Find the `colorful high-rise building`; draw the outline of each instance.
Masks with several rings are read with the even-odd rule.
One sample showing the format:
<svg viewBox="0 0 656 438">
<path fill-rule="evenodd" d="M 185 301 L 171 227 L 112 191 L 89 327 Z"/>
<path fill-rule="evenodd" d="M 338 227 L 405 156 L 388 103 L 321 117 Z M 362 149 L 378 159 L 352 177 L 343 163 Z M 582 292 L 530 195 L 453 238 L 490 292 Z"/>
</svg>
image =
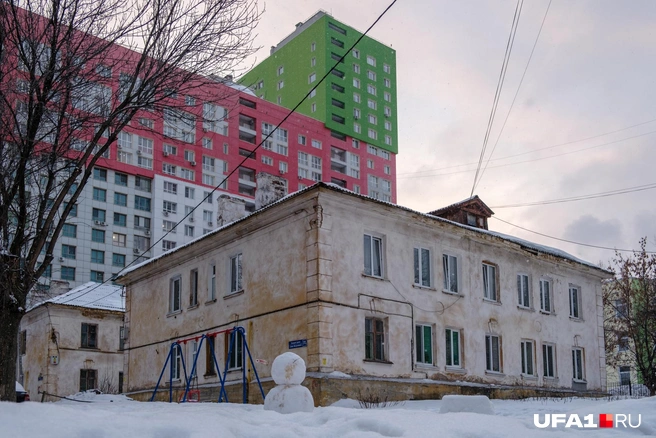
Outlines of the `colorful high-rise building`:
<svg viewBox="0 0 656 438">
<path fill-rule="evenodd" d="M 287 108 L 293 108 L 309 93 L 309 97 L 300 105 L 297 111 L 323 122 L 336 138 L 348 136 L 393 154 L 398 153 L 398 134 L 396 100 L 396 59 L 395 50 L 336 20 L 326 12 L 320 11 L 306 21 L 296 25 L 296 30 L 271 49 L 271 54 L 240 79 L 241 84 L 251 87 L 259 97 Z M 326 79 L 317 86 L 318 81 L 328 73 Z"/>
</svg>

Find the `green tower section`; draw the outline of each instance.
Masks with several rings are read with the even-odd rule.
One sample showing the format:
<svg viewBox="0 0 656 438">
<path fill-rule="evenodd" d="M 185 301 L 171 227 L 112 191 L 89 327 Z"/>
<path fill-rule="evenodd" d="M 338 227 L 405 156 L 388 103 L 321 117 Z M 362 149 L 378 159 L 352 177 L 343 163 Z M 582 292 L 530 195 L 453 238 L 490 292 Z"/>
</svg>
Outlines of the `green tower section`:
<svg viewBox="0 0 656 438">
<path fill-rule="evenodd" d="M 396 57 L 394 49 L 366 36 L 349 52 L 350 47 L 361 37 L 362 33 L 336 20 L 321 10 L 304 23 L 299 23 L 295 31 L 271 50 L 271 55 L 242 77 L 239 83 L 253 88 L 257 96 L 290 109 L 294 107 L 318 82 L 330 70 L 328 77 L 296 111 L 321 121 L 334 132 L 350 136 L 393 153 L 398 153 L 396 89 Z M 337 63 L 343 55 L 344 61 Z"/>
</svg>

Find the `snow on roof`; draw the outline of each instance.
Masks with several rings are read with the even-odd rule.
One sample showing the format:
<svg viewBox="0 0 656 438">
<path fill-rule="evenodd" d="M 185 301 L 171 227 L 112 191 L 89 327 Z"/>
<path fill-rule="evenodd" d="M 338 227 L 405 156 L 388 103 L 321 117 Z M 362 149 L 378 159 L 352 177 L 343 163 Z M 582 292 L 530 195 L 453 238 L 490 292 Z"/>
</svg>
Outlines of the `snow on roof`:
<svg viewBox="0 0 656 438">
<path fill-rule="evenodd" d="M 526 240 L 496 232 L 475 227 L 464 225 L 432 214 L 421 212 L 399 205 L 373 198 L 362 194 L 358 194 L 333 183 L 317 182 L 317 183 L 298 191 L 289 194 L 270 204 L 244 217 L 224 225 L 185 244 L 168 251 L 162 254 L 130 267 L 119 273 L 118 277 L 119 279 L 135 270 L 154 262 L 164 257 L 168 256 L 201 240 L 209 237 L 235 224 L 245 220 L 254 215 L 256 215 L 303 193 L 322 187 L 347 194 L 355 197 L 371 201 L 416 214 L 428 218 L 446 223 L 478 233 L 485 234 L 517 244 L 524 248 L 541 253 L 559 257 L 585 266 L 594 268 L 610 274 L 610 272 L 596 265 L 573 256 L 566 252 L 559 249 L 531 242 Z M 475 198 L 475 196 L 467 200 Z"/>
<path fill-rule="evenodd" d="M 101 284 L 94 282 L 88 282 L 63 294 L 47 300 L 39 304 L 40 305 L 47 303 L 104 310 L 119 311 L 125 311 L 125 299 L 122 295 L 122 287 L 108 284 Z"/>
</svg>

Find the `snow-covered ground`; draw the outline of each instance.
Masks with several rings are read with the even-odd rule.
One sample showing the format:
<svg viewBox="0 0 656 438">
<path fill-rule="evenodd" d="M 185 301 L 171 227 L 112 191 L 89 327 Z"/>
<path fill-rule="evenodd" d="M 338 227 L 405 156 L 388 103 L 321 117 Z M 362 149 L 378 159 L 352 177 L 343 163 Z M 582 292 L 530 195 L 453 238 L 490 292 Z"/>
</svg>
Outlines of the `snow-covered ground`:
<svg viewBox="0 0 656 438">
<path fill-rule="evenodd" d="M 439 413 L 443 401 L 411 401 L 381 409 L 360 409 L 356 400 L 343 400 L 330 407 L 315 408 L 312 413 L 281 414 L 264 410 L 262 405 L 202 403 L 171 404 L 165 403 L 146 403 L 131 401 L 123 396 L 83 394 L 74 397 L 83 401 L 78 402 L 63 400 L 56 403 L 0 403 L 0 437 L 102 437 L 160 437 L 164 438 L 229 437 L 483 437 L 554 437 L 584 434 L 589 437 L 621 436 L 627 434 L 635 436 L 656 436 L 656 397 L 614 401 L 583 399 L 514 401 L 492 400 L 496 415 L 487 415 L 471 413 Z M 576 413 L 583 420 L 584 415 L 593 414 L 596 423 L 600 414 L 631 414 L 633 425 L 641 413 L 641 424 L 639 428 L 588 429 L 566 428 L 561 424 L 557 428 L 539 429 L 533 425 L 533 416 L 537 414 Z"/>
</svg>

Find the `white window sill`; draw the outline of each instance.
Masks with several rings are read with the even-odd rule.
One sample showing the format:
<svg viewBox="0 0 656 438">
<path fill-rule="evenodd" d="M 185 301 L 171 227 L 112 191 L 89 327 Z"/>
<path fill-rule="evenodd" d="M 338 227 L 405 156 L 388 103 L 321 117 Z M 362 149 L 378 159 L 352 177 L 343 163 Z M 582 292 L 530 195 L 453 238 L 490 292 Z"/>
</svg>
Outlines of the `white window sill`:
<svg viewBox="0 0 656 438">
<path fill-rule="evenodd" d="M 215 299 L 209 300 L 204 303 L 205 305 L 209 305 L 217 302 L 217 301 L 216 297 Z"/>
<path fill-rule="evenodd" d="M 228 299 L 244 294 L 244 289 L 234 292 L 232 292 L 223 296 L 223 300 Z"/>
<path fill-rule="evenodd" d="M 179 310 L 167 313 L 167 318 L 169 317 L 173 317 L 177 315 L 182 313 L 182 309 Z"/>
<path fill-rule="evenodd" d="M 483 298 L 483 301 L 490 304 L 497 305 L 501 305 L 503 304 L 499 301 L 494 300 L 486 298 Z"/>
<path fill-rule="evenodd" d="M 546 311 L 542 309 L 539 312 L 542 314 L 547 315 L 551 315 L 555 316 L 556 314 L 554 312 Z"/>
<path fill-rule="evenodd" d="M 587 380 L 573 379 L 571 380 L 575 383 L 578 383 L 587 384 Z"/>
<path fill-rule="evenodd" d="M 195 309 L 199 307 L 199 304 L 197 303 L 193 305 L 191 305 L 186 309 L 189 310 Z"/>
<path fill-rule="evenodd" d="M 578 322 L 584 322 L 584 320 L 582 318 L 570 316 L 569 318 L 571 321 Z"/>
<path fill-rule="evenodd" d="M 369 278 L 375 280 L 384 281 L 388 281 L 383 277 L 381 277 L 367 274 L 363 273 L 362 272 L 362 277 Z"/>
<path fill-rule="evenodd" d="M 521 376 L 523 380 L 536 381 L 538 380 L 538 377 L 535 375 L 521 374 Z"/>
<path fill-rule="evenodd" d="M 451 291 L 444 289 L 441 291 L 446 294 L 457 296 L 464 296 L 464 295 L 458 292 Z"/>
<path fill-rule="evenodd" d="M 505 377 L 505 374 L 499 371 L 493 371 L 487 370 L 486 369 L 485 374 L 488 375 L 495 377 Z"/>
<path fill-rule="evenodd" d="M 559 381 L 558 377 L 544 376 L 543 377 L 544 381 L 548 382 L 552 382 L 554 383 Z"/>
<path fill-rule="evenodd" d="M 536 311 L 532 308 L 519 305 L 517 307 L 518 309 L 524 311 L 533 312 Z"/>
<path fill-rule="evenodd" d="M 432 291 L 436 291 L 437 290 L 433 287 L 429 286 L 425 286 L 417 284 L 413 284 L 412 287 L 418 289 L 428 290 Z"/>
<path fill-rule="evenodd" d="M 467 370 L 461 367 L 453 366 L 446 366 L 445 368 L 445 372 L 452 373 L 462 374 L 466 374 L 467 372 Z"/>
<path fill-rule="evenodd" d="M 417 362 L 415 364 L 415 368 L 417 369 L 421 368 L 422 370 L 433 369 L 437 369 L 437 367 L 433 364 Z"/>
</svg>

